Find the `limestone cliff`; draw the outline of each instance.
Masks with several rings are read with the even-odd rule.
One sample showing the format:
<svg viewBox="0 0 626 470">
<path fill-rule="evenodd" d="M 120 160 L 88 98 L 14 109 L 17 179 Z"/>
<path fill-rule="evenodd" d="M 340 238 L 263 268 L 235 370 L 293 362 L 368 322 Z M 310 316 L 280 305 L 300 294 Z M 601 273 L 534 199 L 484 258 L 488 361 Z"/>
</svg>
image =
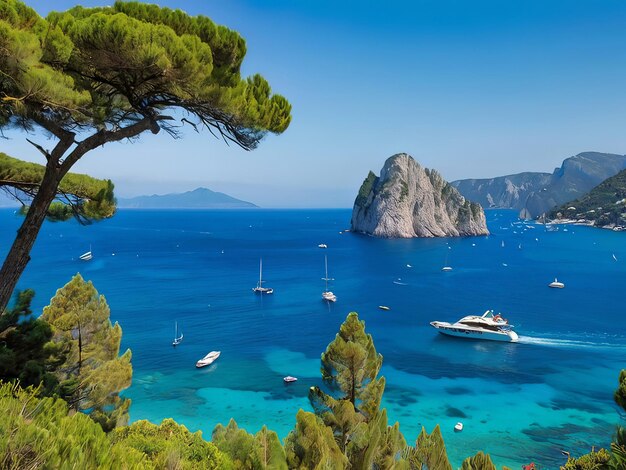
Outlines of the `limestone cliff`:
<svg viewBox="0 0 626 470">
<path fill-rule="evenodd" d="M 595 152 L 584 152 L 564 160 L 561 167 L 555 169 L 552 174 L 530 172 L 485 179 L 468 179 L 450 182 L 463 196 L 479 203 L 486 207 L 518 209 L 524 211 L 519 215 L 524 218 L 536 218 L 555 207 L 581 197 L 603 181 L 626 168 L 626 155 L 611 154 Z"/>
<path fill-rule="evenodd" d="M 402 153 L 391 156 L 385 163 L 378 178 L 371 171 L 361 187 L 353 208 L 351 225 L 353 231 L 369 234 L 379 237 L 396 238 L 460 236 L 488 235 L 484 211 L 480 205 L 467 200 L 435 171 L 421 167 L 410 155 Z"/>
</svg>

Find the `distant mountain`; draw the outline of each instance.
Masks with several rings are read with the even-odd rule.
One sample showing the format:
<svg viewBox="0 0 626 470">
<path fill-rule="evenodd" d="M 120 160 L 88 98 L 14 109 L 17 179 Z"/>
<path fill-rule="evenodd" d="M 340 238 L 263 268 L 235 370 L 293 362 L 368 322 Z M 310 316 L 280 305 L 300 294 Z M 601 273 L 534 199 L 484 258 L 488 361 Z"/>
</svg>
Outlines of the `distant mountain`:
<svg viewBox="0 0 626 470">
<path fill-rule="evenodd" d="M 548 215 L 550 219 L 566 219 L 591 222 L 597 227 L 626 227 L 626 170 L 622 170 L 618 174 L 607 179 L 580 198 L 566 203 L 553 209 Z"/>
<path fill-rule="evenodd" d="M 466 198 L 479 203 L 487 208 L 510 208 L 522 211 L 526 217 L 537 217 L 556 206 L 580 197 L 606 179 L 626 168 L 626 155 L 622 155 L 592 152 L 585 152 L 564 160 L 560 168 L 555 169 L 553 173 L 528 172 L 487 179 L 472 179 L 458 180 L 451 183 Z"/>
<path fill-rule="evenodd" d="M 205 188 L 198 188 L 194 190 L 182 193 L 175 193 L 162 195 L 140 196 L 126 199 L 122 198 L 117 198 L 117 204 L 118 208 L 182 209 L 220 209 L 243 208 L 252 208 L 259 207 L 254 204 L 237 199 L 220 192 L 215 192 Z"/>
</svg>

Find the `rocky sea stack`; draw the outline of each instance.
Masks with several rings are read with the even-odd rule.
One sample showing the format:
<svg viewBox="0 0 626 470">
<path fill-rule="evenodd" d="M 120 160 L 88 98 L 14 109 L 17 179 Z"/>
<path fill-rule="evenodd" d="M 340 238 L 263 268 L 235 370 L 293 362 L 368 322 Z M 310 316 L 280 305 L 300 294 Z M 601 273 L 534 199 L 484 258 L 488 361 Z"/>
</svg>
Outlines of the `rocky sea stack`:
<svg viewBox="0 0 626 470">
<path fill-rule="evenodd" d="M 351 223 L 352 230 L 379 237 L 393 238 L 464 236 L 489 235 L 483 209 L 479 204 L 468 201 L 436 171 L 421 167 L 409 154 L 400 153 L 387 159 L 378 178 L 371 170 L 363 183 L 354 204 Z"/>
</svg>

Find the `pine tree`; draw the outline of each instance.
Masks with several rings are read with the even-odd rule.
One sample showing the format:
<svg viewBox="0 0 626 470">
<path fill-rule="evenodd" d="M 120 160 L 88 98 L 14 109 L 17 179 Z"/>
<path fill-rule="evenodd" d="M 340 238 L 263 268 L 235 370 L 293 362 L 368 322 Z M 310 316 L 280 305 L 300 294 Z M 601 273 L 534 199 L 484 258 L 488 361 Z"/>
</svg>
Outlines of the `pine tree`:
<svg viewBox="0 0 626 470">
<path fill-rule="evenodd" d="M 318 387 L 310 387 L 309 398 L 316 413 L 331 430 L 340 449 L 347 458 L 353 468 L 401 468 L 406 462 L 399 456 L 406 447 L 406 443 L 397 423 L 391 428 L 388 423 L 386 410 L 379 410 L 385 385 L 385 377 L 377 377 L 382 365 L 382 356 L 376 352 L 371 335 L 365 333 L 365 323 L 359 320 L 356 313 L 352 312 L 347 317 L 335 339 L 330 343 L 321 358 L 322 365 L 321 370 L 323 379 L 328 386 L 330 393 L 326 393 Z"/>
<path fill-rule="evenodd" d="M 306 470 L 341 470 L 349 467 L 349 461 L 342 453 L 335 441 L 332 430 L 323 423 L 315 414 L 299 410 L 296 416 L 296 427 L 289 434 L 285 440 L 285 450 L 289 469 Z"/>
<path fill-rule="evenodd" d="M 285 450 L 281 444 L 276 432 L 268 430 L 264 425 L 261 430 L 254 436 L 254 456 L 255 468 L 262 470 L 287 470 L 287 466 Z"/>
<path fill-rule="evenodd" d="M 480 450 L 475 456 L 469 457 L 464 460 L 462 464 L 461 470 L 497 470 L 490 457 L 489 454 L 485 454 Z"/>
<path fill-rule="evenodd" d="M 103 429 L 109 430 L 118 425 L 126 423 L 130 400 L 119 397 L 119 392 L 130 386 L 132 376 L 131 355 L 130 349 L 119 357 L 122 330 L 118 323 L 112 325 L 110 319 L 110 311 L 104 296 L 99 295 L 92 283 L 84 281 L 80 274 L 76 274 L 65 286 L 58 290 L 48 306 L 44 308 L 42 319 L 51 325 L 53 332 L 52 343 L 63 348 L 63 355 L 57 363 L 56 375 L 60 383 L 63 396 L 74 409 L 82 411 L 90 410 L 91 416 L 102 425 Z"/>
<path fill-rule="evenodd" d="M 204 470 L 221 470 L 227 462 L 225 456 L 217 449 L 215 445 L 202 439 L 202 433 L 199 431 L 192 433 L 184 426 L 177 424 L 173 419 L 164 419 L 160 425 L 153 424 L 145 420 L 136 421 L 131 425 L 116 428 L 110 435 L 113 445 L 121 445 L 138 451 L 144 454 L 147 460 L 157 469 Z"/>
<path fill-rule="evenodd" d="M 226 427 L 220 424 L 213 429 L 212 441 L 222 453 L 228 456 L 233 469 L 238 470 L 287 470 L 287 465 L 285 452 L 276 433 L 265 426 L 254 436 L 237 426 L 235 420 L 231 419 Z"/>
<path fill-rule="evenodd" d="M 145 462 L 144 454 L 122 443 L 112 444 L 99 425 L 82 413 L 68 413 L 68 404 L 63 400 L 51 398 L 37 399 L 38 390 L 33 388 L 21 389 L 17 384 L 0 384 L 0 468 L 10 470 L 37 469 L 129 469 L 138 470 L 155 468 Z"/>
<path fill-rule="evenodd" d="M 448 459 L 446 449 L 440 429 L 439 425 L 436 425 L 431 434 L 428 434 L 423 427 L 416 441 L 415 447 L 408 447 L 405 456 L 410 463 L 412 468 L 421 469 L 430 469 L 453 470 Z"/>
<path fill-rule="evenodd" d="M 46 369 L 46 360 L 53 352 L 45 346 L 52 336 L 51 327 L 44 321 L 32 317 L 31 302 L 35 292 L 31 289 L 15 293 L 16 303 L 0 315 L 0 380 L 9 381 L 18 380 L 23 387 L 39 384 L 45 382 L 43 393 L 51 393 L 56 385 L 56 380 Z"/>
<path fill-rule="evenodd" d="M 34 196 L 24 220 L 0 270 L 0 312 L 5 308 L 20 277 L 30 259 L 30 252 L 64 178 L 75 164 L 88 153 L 108 143 L 125 141 L 149 132 L 155 134 L 163 130 L 175 137 L 181 136 L 181 126 L 188 125 L 196 131 L 204 129 L 247 150 L 253 150 L 268 132 L 283 133 L 291 121 L 291 106 L 285 98 L 272 92 L 269 83 L 258 74 L 245 79 L 241 75 L 241 66 L 246 53 L 246 43 L 239 34 L 215 23 L 205 16 L 190 16 L 181 11 L 135 2 L 118 2 L 107 8 L 84 8 L 79 6 L 64 12 L 52 12 L 44 19 L 19 0 L 3 0 L 0 10 L 0 130 L 14 128 L 30 133 L 35 129 L 54 139 L 51 149 L 28 140 L 41 153 L 45 171 L 31 186 Z M 84 194 L 94 213 L 115 209 L 110 187 L 101 192 Z M 58 205 L 51 211 L 62 218 L 67 215 L 66 209 Z M 1 177 L 0 186 L 13 186 Z"/>
<path fill-rule="evenodd" d="M 351 312 L 341 326 L 339 332 L 321 356 L 322 365 L 321 369 L 322 377 L 331 388 L 339 390 L 342 394 L 339 398 L 350 402 L 367 420 L 375 415 L 379 408 L 385 382 L 383 377 L 377 378 L 383 360 L 382 355 L 377 353 L 371 335 L 365 333 L 365 323 L 360 321 L 356 312 Z"/>
</svg>

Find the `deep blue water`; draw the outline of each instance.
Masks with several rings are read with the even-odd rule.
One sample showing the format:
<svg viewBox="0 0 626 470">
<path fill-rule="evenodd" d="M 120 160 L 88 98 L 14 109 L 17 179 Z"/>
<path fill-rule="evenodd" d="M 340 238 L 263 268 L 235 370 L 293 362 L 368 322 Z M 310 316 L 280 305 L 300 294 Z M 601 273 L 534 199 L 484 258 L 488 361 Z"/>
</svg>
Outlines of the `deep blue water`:
<svg viewBox="0 0 626 470">
<path fill-rule="evenodd" d="M 73 222 L 44 225 L 19 287 L 35 287 L 37 310 L 77 272 L 93 282 L 111 306 L 111 318 L 123 327 L 123 347 L 133 350 L 134 380 L 126 395 L 132 398 L 131 418 L 156 421 L 170 416 L 194 430 L 201 429 L 209 439 L 214 425 L 234 417 L 239 425 L 254 433 L 265 423 L 284 437 L 293 426 L 298 408 L 308 409 L 307 390 L 313 384 L 320 384 L 319 357 L 349 311 L 358 311 L 384 360 L 382 373 L 388 379 L 384 402 L 392 422 L 398 420 L 408 442 L 413 442 L 423 425 L 430 431 L 439 422 L 454 466 L 479 449 L 491 453 L 497 464 L 516 468 L 532 460 L 553 469 L 563 462 L 561 448 L 580 454 L 594 445 L 607 445 L 619 416 L 611 398 L 626 355 L 624 291 L 626 284 L 626 234 L 584 227 L 562 227 L 556 232 L 546 232 L 543 226 L 519 224 L 513 211 L 488 211 L 489 237 L 444 239 L 382 240 L 339 231 L 349 227 L 350 210 L 120 211 L 113 219 L 84 227 Z M 489 308 L 501 312 L 515 325 L 522 342 L 510 345 L 443 337 L 429 326 L 431 320 L 453 321 L 467 314 L 480 314 Z M 21 219 L 6 209 L 0 211 L 0 257 L 6 253 Z M 324 254 L 328 254 L 329 272 L 338 302 L 332 306 L 322 302 Z M 275 291 L 274 296 L 258 297 L 250 290 L 257 282 L 259 257 L 264 262 L 264 278 Z M 223 353 L 214 366 L 196 371 L 194 363 L 212 349 Z M 182 345 L 173 349 L 174 320 L 186 336 Z M 561 291 L 546 287 L 556 276 L 567 285 Z M 77 257 L 91 246 L 94 260 L 82 263 Z M 299 377 L 298 383 L 285 386 L 281 380 L 286 374 Z M 465 424 L 463 433 L 452 432 L 457 420 Z M 447 257 L 453 272 L 440 272 Z M 390 311 L 379 310 L 377 305 L 389 305 Z M 328 250 L 318 249 L 318 243 L 327 243 Z"/>
</svg>

